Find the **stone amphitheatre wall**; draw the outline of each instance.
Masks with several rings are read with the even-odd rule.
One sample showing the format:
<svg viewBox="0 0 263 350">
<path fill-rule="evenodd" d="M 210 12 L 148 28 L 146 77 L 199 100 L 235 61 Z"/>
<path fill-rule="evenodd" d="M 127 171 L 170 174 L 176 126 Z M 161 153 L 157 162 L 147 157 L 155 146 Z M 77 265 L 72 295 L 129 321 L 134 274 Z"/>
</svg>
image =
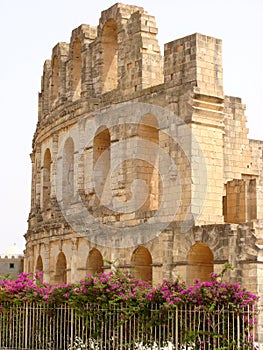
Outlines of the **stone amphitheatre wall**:
<svg viewBox="0 0 263 350">
<path fill-rule="evenodd" d="M 157 283 L 163 279 L 180 275 L 190 283 L 196 278 L 207 280 L 211 271 L 219 272 L 226 261 L 236 268 L 228 277 L 250 286 L 251 291 L 262 294 L 262 174 L 262 141 L 248 140 L 246 124 L 245 107 L 240 98 L 225 96 L 223 89 L 222 40 L 200 34 L 193 34 L 165 44 L 163 57 L 158 44 L 155 18 L 139 7 L 117 4 L 102 12 L 97 28 L 84 24 L 73 30 L 69 43 L 59 43 L 53 48 L 51 58 L 44 63 L 39 100 L 38 122 L 33 140 L 31 210 L 29 215 L 24 270 L 31 272 L 42 269 L 46 282 L 71 282 L 84 278 L 85 274 L 111 270 L 113 261 L 119 268 L 133 270 L 139 278 Z M 83 211 L 92 219 L 83 223 Z"/>
</svg>

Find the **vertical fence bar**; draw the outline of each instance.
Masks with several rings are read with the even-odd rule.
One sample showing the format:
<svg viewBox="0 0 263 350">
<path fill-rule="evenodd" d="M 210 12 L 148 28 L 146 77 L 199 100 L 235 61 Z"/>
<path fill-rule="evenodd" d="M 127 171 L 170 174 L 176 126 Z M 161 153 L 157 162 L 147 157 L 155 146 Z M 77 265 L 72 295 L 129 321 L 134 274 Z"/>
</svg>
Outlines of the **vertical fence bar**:
<svg viewBox="0 0 263 350">
<path fill-rule="evenodd" d="M 178 345 L 179 341 L 178 334 L 178 308 L 176 305 L 175 312 L 175 318 L 172 318 L 176 321 L 174 321 L 175 333 L 175 350 L 176 350 L 180 349 L 178 347 L 179 343 Z"/>
<path fill-rule="evenodd" d="M 71 308 L 67 310 L 69 314 L 70 320 L 70 330 L 69 339 L 71 349 L 73 347 L 73 343 L 75 340 L 74 323 L 74 309 Z"/>
<path fill-rule="evenodd" d="M 11 347 L 14 347 L 14 342 L 13 344 L 14 336 L 14 322 L 16 311 L 16 307 L 12 309 L 12 316 L 10 324 L 10 339 Z"/>
<path fill-rule="evenodd" d="M 24 305 L 22 305 L 21 308 L 21 323 L 22 327 L 21 325 L 19 333 L 18 335 L 19 339 L 19 347 L 23 347 L 23 340 L 21 332 L 21 329 L 23 329 L 25 324 L 25 314 Z"/>
<path fill-rule="evenodd" d="M 29 338 L 29 347 L 34 347 L 34 322 L 35 316 L 33 311 L 32 313 L 32 309 L 31 305 L 28 305 L 29 309 L 29 317 L 30 323 L 29 330 L 30 330 L 28 338 Z"/>
<path fill-rule="evenodd" d="M 236 327 L 237 329 L 234 315 L 234 313 L 235 312 L 231 311 L 232 319 L 232 326 L 233 324 L 232 331 L 232 339 L 236 340 L 235 331 L 236 333 Z"/>
<path fill-rule="evenodd" d="M 178 319 L 177 319 L 179 323 L 178 326 L 179 335 L 181 336 L 179 336 L 180 340 L 179 338 L 180 345 L 182 344 L 183 340 L 183 320 L 184 322 L 183 317 L 183 311 L 181 307 L 180 310 L 180 315 Z M 180 319 L 180 323 L 179 321 Z"/>
<path fill-rule="evenodd" d="M 109 336 L 108 330 L 110 319 L 110 314 L 108 319 L 107 321 L 109 322 L 104 322 L 106 321 L 103 316 L 104 310 L 102 310 L 102 318 L 101 316 L 103 324 L 102 333 L 102 338 L 104 341 L 104 345 L 105 343 L 104 347 L 105 347 L 107 343 L 108 342 L 106 341 L 111 339 L 107 338 L 107 334 Z M 109 311 L 111 311 L 110 309 Z"/>
<path fill-rule="evenodd" d="M 16 311 L 16 307 L 12 309 L 12 316 L 10 324 L 10 339 L 11 347 L 14 347 L 14 323 Z"/>
<path fill-rule="evenodd" d="M 25 330 L 24 334 L 25 336 L 24 344 L 25 348 L 28 348 L 28 315 L 29 317 L 28 312 L 28 305 L 26 302 L 25 307 Z"/>
<path fill-rule="evenodd" d="M 240 349 L 240 315 L 238 312 L 237 317 L 237 349 Z"/>
<path fill-rule="evenodd" d="M 226 341 L 225 340 L 225 320 L 224 307 L 220 309 L 219 305 L 218 307 L 218 333 L 219 331 L 221 335 L 222 333 L 222 342 Z M 219 340 L 218 343 L 218 347 L 219 347 L 221 343 Z"/>
<path fill-rule="evenodd" d="M 48 336 L 49 332 L 49 328 L 48 326 L 45 330 L 45 324 L 49 324 L 48 319 L 47 321 L 47 316 L 46 312 L 47 312 L 45 305 L 44 307 L 43 317 L 42 324 L 42 331 L 44 334 L 43 338 L 42 336 L 43 342 L 43 346 L 45 346 L 46 347 L 49 342 L 49 338 Z"/>
<path fill-rule="evenodd" d="M 230 324 L 229 317 L 229 308 L 228 306 L 227 315 L 227 339 L 230 339 L 230 335 L 229 322 Z"/>
<path fill-rule="evenodd" d="M 65 306 L 61 309 L 61 325 L 63 328 L 63 319 L 66 319 L 66 327 L 64 327 L 64 335 L 62 339 L 61 340 L 61 344 L 63 345 L 63 349 L 65 349 L 67 348 L 67 344 L 69 344 L 71 335 L 71 326 L 70 321 L 71 313 L 71 309 L 68 308 L 67 305 L 63 305 Z"/>
<path fill-rule="evenodd" d="M 255 309 L 253 305 L 252 307 L 252 311 L 253 323 L 251 324 L 254 324 L 255 316 Z M 253 339 L 253 343 L 255 340 L 255 326 L 253 326 L 252 333 Z M 248 312 L 250 315 L 250 308 L 248 305 Z"/>
<path fill-rule="evenodd" d="M 63 329 L 61 329 L 61 332 L 57 332 L 57 331 L 59 328 L 59 317 L 60 309 L 59 307 L 54 310 L 54 319 L 53 338 L 53 342 L 55 343 L 51 344 L 55 347 L 58 347 L 59 341 L 59 336 L 63 331 Z"/>
<path fill-rule="evenodd" d="M 12 336 L 10 332 L 11 332 L 10 326 L 9 329 L 7 333 L 8 339 L 8 344 L 11 344 L 8 346 L 12 346 L 11 342 Z M 12 320 L 13 315 L 13 311 L 14 310 L 10 309 L 9 318 L 10 322 L 9 320 L 9 324 Z"/>
</svg>

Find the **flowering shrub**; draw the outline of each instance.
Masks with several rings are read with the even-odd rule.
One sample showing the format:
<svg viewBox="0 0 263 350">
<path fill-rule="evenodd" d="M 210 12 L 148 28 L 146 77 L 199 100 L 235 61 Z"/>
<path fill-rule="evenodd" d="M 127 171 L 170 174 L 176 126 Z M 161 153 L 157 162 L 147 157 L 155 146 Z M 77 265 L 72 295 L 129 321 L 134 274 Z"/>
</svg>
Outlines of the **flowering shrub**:
<svg viewBox="0 0 263 350">
<path fill-rule="evenodd" d="M 227 306 L 237 310 L 250 305 L 252 306 L 256 304 L 258 297 L 236 283 L 222 281 L 219 275 L 212 274 L 210 282 L 201 282 L 196 280 L 194 284 L 190 286 L 186 286 L 185 282 L 177 278 L 173 280 L 165 280 L 159 285 L 152 287 L 149 283 L 136 279 L 132 273 L 118 271 L 93 275 L 87 275 L 85 279 L 73 284 L 62 284 L 50 285 L 43 282 L 41 272 L 34 275 L 26 273 L 20 274 L 16 280 L 11 280 L 7 278 L 0 279 L 0 302 L 12 301 L 16 303 L 33 301 L 39 303 L 45 303 L 53 306 L 67 303 L 74 307 L 81 307 L 87 303 L 93 303 L 102 305 L 111 303 L 129 302 L 129 305 L 143 307 L 144 304 L 157 303 L 167 308 L 180 305 L 190 304 L 197 307 L 204 307 L 210 309 L 214 307 Z"/>
</svg>

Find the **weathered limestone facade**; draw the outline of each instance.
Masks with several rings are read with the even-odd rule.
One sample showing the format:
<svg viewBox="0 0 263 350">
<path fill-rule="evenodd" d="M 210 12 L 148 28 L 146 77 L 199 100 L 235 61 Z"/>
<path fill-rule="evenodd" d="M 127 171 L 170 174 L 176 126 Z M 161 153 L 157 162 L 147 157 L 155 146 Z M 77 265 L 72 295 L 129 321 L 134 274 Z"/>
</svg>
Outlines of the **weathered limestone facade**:
<svg viewBox="0 0 263 350">
<path fill-rule="evenodd" d="M 83 25 L 73 30 L 70 43 L 59 43 L 53 48 L 51 60 L 45 61 L 41 85 L 38 122 L 33 141 L 32 162 L 32 191 L 28 230 L 26 234 L 25 270 L 31 272 L 42 270 L 46 281 L 53 283 L 78 281 L 87 274 L 110 269 L 113 260 L 119 268 L 134 270 L 139 277 L 158 283 L 163 279 L 180 275 L 190 283 L 195 278 L 208 279 L 211 271 L 219 272 L 226 261 L 235 267 L 228 277 L 249 287 L 251 291 L 263 296 L 263 179 L 262 175 L 263 141 L 248 140 L 244 105 L 239 97 L 224 96 L 223 84 L 221 40 L 197 33 L 165 44 L 163 57 L 156 38 L 157 29 L 154 17 L 139 7 L 116 4 L 102 13 L 98 27 Z M 123 245 L 120 238 L 112 238 L 112 244 L 103 244 L 103 230 L 103 225 L 120 231 L 129 228 L 141 230 L 142 237 L 160 222 L 165 223 L 161 232 L 148 240 L 139 239 Z M 67 220 L 78 211 L 79 202 L 94 219 L 86 228 L 96 239 L 90 239 Z M 135 209 L 126 211 L 124 206 L 132 201 Z M 94 135 L 90 132 L 90 125 L 97 126 Z M 122 108 L 116 118 L 114 111 Z M 131 147 L 136 157 L 130 157 Z M 139 184 L 132 186 L 138 178 Z M 142 225 L 149 220 L 149 226 Z"/>
</svg>

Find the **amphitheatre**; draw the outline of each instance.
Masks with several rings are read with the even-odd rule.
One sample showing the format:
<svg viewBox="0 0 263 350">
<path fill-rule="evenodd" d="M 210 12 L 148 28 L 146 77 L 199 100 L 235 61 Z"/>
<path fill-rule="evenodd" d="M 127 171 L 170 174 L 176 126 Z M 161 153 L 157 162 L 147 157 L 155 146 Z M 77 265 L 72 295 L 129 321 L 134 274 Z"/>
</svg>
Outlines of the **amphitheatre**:
<svg viewBox="0 0 263 350">
<path fill-rule="evenodd" d="M 60 42 L 52 49 L 51 58 L 44 62 L 39 99 L 38 121 L 32 144 L 32 180 L 31 209 L 29 214 L 24 267 L 27 272 L 43 271 L 44 281 L 52 283 L 63 283 L 79 281 L 88 273 L 108 271 L 114 267 L 134 271 L 137 277 L 155 284 L 178 275 L 191 284 L 196 277 L 203 281 L 209 280 L 210 272 L 219 272 L 226 262 L 235 268 L 229 272 L 229 279 L 249 287 L 250 292 L 263 296 L 263 180 L 262 175 L 263 141 L 249 139 L 244 105 L 240 97 L 224 96 L 222 57 L 222 40 L 197 33 L 166 43 L 162 54 L 156 37 L 158 32 L 155 19 L 141 7 L 117 4 L 102 12 L 97 28 L 84 24 L 73 30 L 68 43 Z"/>
</svg>

